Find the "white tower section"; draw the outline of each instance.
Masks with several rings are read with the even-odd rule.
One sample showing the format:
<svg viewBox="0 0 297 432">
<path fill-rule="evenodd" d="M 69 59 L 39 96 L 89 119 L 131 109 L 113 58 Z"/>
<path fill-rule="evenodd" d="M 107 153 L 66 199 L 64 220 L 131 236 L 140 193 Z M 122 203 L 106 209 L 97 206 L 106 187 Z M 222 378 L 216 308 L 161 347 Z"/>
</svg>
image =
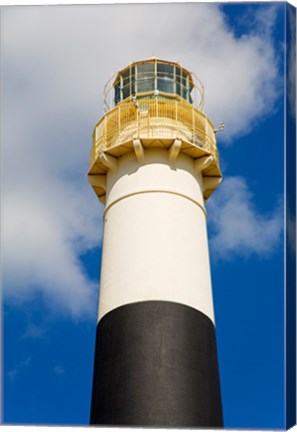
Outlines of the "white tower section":
<svg viewBox="0 0 297 432">
<path fill-rule="evenodd" d="M 206 215 L 203 196 L 203 176 L 191 157 L 183 153 L 170 159 L 170 152 L 164 148 L 145 149 L 143 159 L 138 161 L 136 155 L 131 152 L 121 157 L 114 171 L 108 172 L 107 181 L 106 204 L 104 218 L 104 236 L 99 308 L 99 319 L 108 312 L 124 304 L 150 300 L 160 300 L 177 302 L 198 309 L 214 321 L 206 227 Z M 179 147 L 181 141 L 174 141 L 174 146 Z M 199 290 L 196 284 L 199 280 Z"/>
</svg>

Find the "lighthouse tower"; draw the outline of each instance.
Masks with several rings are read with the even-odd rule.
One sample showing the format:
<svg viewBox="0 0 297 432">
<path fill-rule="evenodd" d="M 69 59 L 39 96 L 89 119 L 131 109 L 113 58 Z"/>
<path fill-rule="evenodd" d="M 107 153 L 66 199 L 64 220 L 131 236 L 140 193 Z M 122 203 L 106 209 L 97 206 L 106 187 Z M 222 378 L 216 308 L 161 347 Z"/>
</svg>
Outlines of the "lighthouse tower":
<svg viewBox="0 0 297 432">
<path fill-rule="evenodd" d="M 221 181 L 214 125 L 203 112 L 203 86 L 191 73 L 176 63 L 151 58 L 144 61 L 135 62 L 119 72 L 106 88 L 105 97 L 106 112 L 95 126 L 88 179 L 100 201 L 104 204 L 104 230 L 91 414 L 91 424 L 161 427 L 223 427 L 223 422 L 216 342 L 207 234 L 205 202 Z M 107 103 L 109 94 L 113 103 Z"/>
</svg>

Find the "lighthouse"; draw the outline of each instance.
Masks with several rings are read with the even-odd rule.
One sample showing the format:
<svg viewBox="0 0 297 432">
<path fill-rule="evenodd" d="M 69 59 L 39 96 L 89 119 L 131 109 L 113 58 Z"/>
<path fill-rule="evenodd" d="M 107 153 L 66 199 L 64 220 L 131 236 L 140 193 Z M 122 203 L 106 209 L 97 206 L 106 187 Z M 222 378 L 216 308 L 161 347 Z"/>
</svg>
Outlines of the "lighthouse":
<svg viewBox="0 0 297 432">
<path fill-rule="evenodd" d="M 104 227 L 97 327 L 90 423 L 94 425 L 165 427 L 223 427 L 223 420 L 210 270 L 205 202 L 222 180 L 216 141 L 216 129 L 203 111 L 204 93 L 203 86 L 199 79 L 178 63 L 151 58 L 144 61 L 134 62 L 116 74 L 105 88 L 105 113 L 95 126 L 88 179 L 104 208 Z"/>
</svg>

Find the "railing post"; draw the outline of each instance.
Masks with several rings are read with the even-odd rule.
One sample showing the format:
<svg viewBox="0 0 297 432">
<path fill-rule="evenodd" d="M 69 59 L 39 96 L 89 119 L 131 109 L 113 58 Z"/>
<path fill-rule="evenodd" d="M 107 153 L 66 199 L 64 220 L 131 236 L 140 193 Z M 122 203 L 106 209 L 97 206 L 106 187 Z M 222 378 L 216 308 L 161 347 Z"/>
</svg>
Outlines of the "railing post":
<svg viewBox="0 0 297 432">
<path fill-rule="evenodd" d="M 104 125 L 103 130 L 104 128 L 103 132 L 104 136 L 104 149 L 108 148 L 107 147 L 107 117 L 105 112 L 104 117 Z"/>
<path fill-rule="evenodd" d="M 178 114 L 177 116 L 178 104 L 177 99 L 175 99 L 175 126 L 176 130 L 175 133 L 177 136 L 178 132 L 177 122 Z"/>
<path fill-rule="evenodd" d="M 150 108 L 151 102 L 149 99 L 147 102 L 148 106 L 147 104 L 147 130 L 146 135 L 149 136 L 150 124 Z"/>
<path fill-rule="evenodd" d="M 211 151 L 208 140 L 208 127 L 206 117 L 203 117 L 204 121 L 204 136 L 205 148 L 209 151 Z"/>
<path fill-rule="evenodd" d="M 159 99 L 156 98 L 155 100 L 156 104 L 155 115 L 156 113 L 156 121 L 157 129 L 158 131 L 159 125 Z"/>
<path fill-rule="evenodd" d="M 140 132 L 140 121 L 139 110 L 136 106 L 137 125 L 137 138 L 139 138 L 140 134 L 139 136 Z"/>
<path fill-rule="evenodd" d="M 99 139 L 98 134 L 99 127 L 96 125 L 94 132 L 94 138 L 93 136 L 94 142 L 94 148 L 93 157 L 97 157 L 98 151 L 98 143 Z"/>
<path fill-rule="evenodd" d="M 121 134 L 120 133 L 121 125 L 121 107 L 119 106 L 117 107 L 118 113 L 118 120 L 117 135 Z"/>
</svg>

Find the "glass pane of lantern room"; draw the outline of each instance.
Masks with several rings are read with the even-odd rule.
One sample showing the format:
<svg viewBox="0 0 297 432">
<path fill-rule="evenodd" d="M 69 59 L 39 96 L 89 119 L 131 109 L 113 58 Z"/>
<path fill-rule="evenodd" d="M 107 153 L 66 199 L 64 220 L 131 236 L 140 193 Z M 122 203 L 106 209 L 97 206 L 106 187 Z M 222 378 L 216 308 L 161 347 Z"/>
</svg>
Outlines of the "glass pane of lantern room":
<svg viewBox="0 0 297 432">
<path fill-rule="evenodd" d="M 144 63 L 146 64 L 141 64 L 137 66 L 137 79 L 147 78 L 151 78 L 154 76 L 155 70 L 155 64 L 153 63 Z"/>
<path fill-rule="evenodd" d="M 187 79 L 188 75 L 183 69 L 181 72 L 182 79 L 183 78 L 185 81 Z"/>
<path fill-rule="evenodd" d="M 115 91 L 114 102 L 116 106 L 120 101 L 120 83 L 119 81 L 115 87 Z"/>
<path fill-rule="evenodd" d="M 146 78 L 142 79 L 138 79 L 137 82 L 137 93 L 153 92 L 154 90 L 154 79 L 149 79 Z"/>
<path fill-rule="evenodd" d="M 122 75 L 122 77 L 124 80 L 130 78 L 130 68 L 128 68 Z"/>
<path fill-rule="evenodd" d="M 169 64 L 163 63 L 157 63 L 157 73 L 158 77 L 162 77 L 166 76 L 171 78 L 172 79 L 173 79 L 174 73 L 174 66 Z"/>
<path fill-rule="evenodd" d="M 188 100 L 188 90 L 186 86 L 182 85 L 181 86 L 181 97 L 187 100 Z"/>
<path fill-rule="evenodd" d="M 131 95 L 130 83 L 128 81 L 128 84 L 124 86 L 123 87 L 123 99 L 124 99 Z"/>
<path fill-rule="evenodd" d="M 131 95 L 131 72 L 129 67 L 122 75 L 122 86 L 123 84 L 122 91 L 122 99 L 124 99 Z"/>
<path fill-rule="evenodd" d="M 173 79 L 168 79 L 170 78 L 163 76 L 165 77 L 161 78 L 158 77 L 157 83 L 157 87 L 159 91 L 169 93 L 174 93 L 174 83 Z"/>
<path fill-rule="evenodd" d="M 175 93 L 174 70 L 174 65 L 163 63 L 157 63 L 157 87 L 159 91 L 169 93 Z"/>
<path fill-rule="evenodd" d="M 153 62 L 149 63 L 141 64 L 137 66 L 136 81 L 137 85 L 136 88 L 136 92 L 138 93 L 153 92 L 154 90 L 154 83 L 155 67 L 155 63 Z"/>
<path fill-rule="evenodd" d="M 131 91 L 132 93 L 130 94 L 134 94 L 135 92 L 135 82 L 136 78 L 135 73 L 135 66 L 132 66 L 131 71 Z"/>
</svg>

